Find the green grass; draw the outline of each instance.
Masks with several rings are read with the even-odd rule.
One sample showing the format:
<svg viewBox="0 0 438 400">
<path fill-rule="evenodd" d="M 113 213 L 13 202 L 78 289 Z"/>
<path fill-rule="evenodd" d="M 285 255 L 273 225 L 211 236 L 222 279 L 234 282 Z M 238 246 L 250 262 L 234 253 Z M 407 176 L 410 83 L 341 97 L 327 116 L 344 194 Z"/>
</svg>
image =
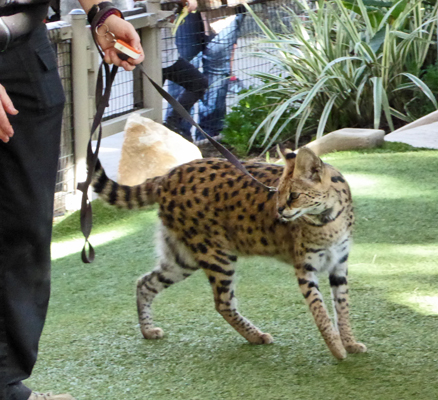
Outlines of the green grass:
<svg viewBox="0 0 438 400">
<path fill-rule="evenodd" d="M 54 227 L 53 290 L 47 322 L 41 342 L 39 360 L 28 384 L 36 390 L 70 391 L 78 400 L 107 399 L 201 400 L 240 399 L 276 400 L 281 399 L 430 400 L 436 398 L 438 367 L 438 179 L 438 151 L 418 151 L 396 144 L 387 144 L 385 148 L 371 151 L 338 153 L 324 157 L 325 161 L 339 168 L 351 183 L 356 209 L 355 243 L 350 258 L 352 321 L 357 338 L 368 346 L 368 353 L 350 356 L 340 363 L 330 355 L 305 305 L 289 266 L 263 258 L 240 260 L 238 271 L 238 296 L 242 313 L 262 329 L 274 335 L 274 344 L 267 346 L 250 346 L 215 312 L 208 282 L 202 272 L 171 288 L 157 298 L 154 309 L 157 325 L 165 330 L 165 338 L 159 341 L 142 340 L 137 324 L 134 290 L 136 278 L 154 266 L 154 228 L 157 222 L 156 211 L 134 212 L 120 211 L 95 203 L 95 226 L 91 240 L 96 245 L 97 259 L 93 265 L 81 264 L 79 251 L 82 243 L 76 213 Z M 325 299 L 330 301 L 326 277 L 320 278 Z"/>
</svg>

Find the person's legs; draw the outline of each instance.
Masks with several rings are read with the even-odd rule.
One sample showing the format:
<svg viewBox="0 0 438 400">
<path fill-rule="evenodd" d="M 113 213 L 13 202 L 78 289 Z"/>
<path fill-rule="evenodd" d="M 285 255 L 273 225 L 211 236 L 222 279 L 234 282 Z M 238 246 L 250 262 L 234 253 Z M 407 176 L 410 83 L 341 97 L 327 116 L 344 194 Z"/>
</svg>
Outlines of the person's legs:
<svg viewBox="0 0 438 400">
<path fill-rule="evenodd" d="M 200 65 L 200 58 L 198 55 L 204 47 L 205 37 L 203 22 L 199 13 L 190 13 L 179 27 L 175 36 L 175 41 L 180 58 L 184 59 L 191 63 L 195 69 L 199 69 Z M 179 82 L 169 81 L 168 84 L 168 91 L 173 97 L 179 101 L 185 101 L 183 97 L 185 90 L 181 83 L 181 79 Z M 190 136 L 191 125 L 187 122 L 181 121 L 178 127 L 183 136 Z M 167 122 L 173 113 L 173 108 L 169 105 L 166 112 L 165 121 Z M 192 97 L 189 93 L 186 97 Z"/>
<path fill-rule="evenodd" d="M 0 333 L 0 400 L 27 400 L 32 392 L 20 382 L 29 377 L 36 361 L 39 341 L 46 315 L 50 293 L 50 247 L 54 192 L 58 160 L 60 135 L 64 97 L 53 50 L 47 38 L 46 27 L 42 25 L 32 36 L 29 42 L 0 54 L 0 81 L 10 96 L 19 114 L 10 118 L 15 134 L 9 143 L 0 142 Z"/>
<path fill-rule="evenodd" d="M 208 82 L 204 75 L 187 60 L 180 58 L 169 67 L 163 69 L 163 81 L 166 80 L 173 82 L 179 85 L 184 89 L 177 99 L 187 112 L 189 113 L 196 102 L 202 98 L 208 86 Z M 192 141 L 191 135 L 186 135 L 182 128 L 183 128 L 183 117 L 171 107 L 167 114 L 165 125 L 170 129 L 182 134 L 187 139 Z"/>
<path fill-rule="evenodd" d="M 209 88 L 200 103 L 199 114 L 199 124 L 209 135 L 216 136 L 222 131 L 226 112 L 226 98 L 230 74 L 230 61 L 234 43 L 236 43 L 241 21 L 240 16 L 229 17 L 231 22 L 211 39 L 207 44 L 203 54 L 203 71 L 208 80 Z M 196 140 L 200 140 L 204 139 L 203 135 L 197 131 L 196 134 Z"/>
</svg>

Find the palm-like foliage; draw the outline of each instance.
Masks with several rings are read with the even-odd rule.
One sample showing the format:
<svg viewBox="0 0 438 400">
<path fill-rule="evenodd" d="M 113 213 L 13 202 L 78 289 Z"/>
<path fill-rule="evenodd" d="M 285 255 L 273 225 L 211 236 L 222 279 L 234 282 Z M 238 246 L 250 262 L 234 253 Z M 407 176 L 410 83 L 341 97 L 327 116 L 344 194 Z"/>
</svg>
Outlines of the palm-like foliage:
<svg viewBox="0 0 438 400">
<path fill-rule="evenodd" d="M 261 40 L 266 47 L 257 54 L 272 61 L 276 72 L 254 74 L 265 83 L 245 94 L 260 93 L 273 97 L 275 105 L 265 120 L 261 123 L 250 141 L 250 146 L 258 134 L 264 131 L 266 148 L 271 146 L 291 119 L 299 119 L 296 137 L 297 143 L 303 128 L 315 128 L 319 138 L 325 132 L 348 126 L 380 128 L 386 123 L 393 130 L 393 117 L 407 122 L 413 119 L 407 105 L 417 96 L 426 96 L 438 109 L 438 104 L 432 92 L 420 79 L 421 69 L 432 42 L 438 7 L 438 3 L 426 13 L 421 0 L 401 0 L 390 2 L 363 0 L 333 0 L 327 1 L 319 0 L 314 10 L 310 8 L 306 0 L 298 0 L 302 12 L 297 13 L 289 8 L 290 25 L 282 27 L 285 33 L 276 34 L 266 26 L 248 6 L 246 6 L 267 38 Z M 286 114 L 293 104 L 299 110 L 289 114 L 285 123 L 273 132 L 279 119 Z"/>
</svg>

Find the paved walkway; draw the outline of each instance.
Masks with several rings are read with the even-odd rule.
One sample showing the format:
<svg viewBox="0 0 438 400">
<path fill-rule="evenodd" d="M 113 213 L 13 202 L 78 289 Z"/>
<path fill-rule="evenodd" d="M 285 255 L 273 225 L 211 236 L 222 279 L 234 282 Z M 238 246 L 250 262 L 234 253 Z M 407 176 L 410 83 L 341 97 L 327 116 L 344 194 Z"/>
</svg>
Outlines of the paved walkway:
<svg viewBox="0 0 438 400">
<path fill-rule="evenodd" d="M 394 132 L 385 136 L 385 141 L 400 142 L 405 143 L 415 147 L 423 148 L 438 149 L 438 122 L 425 126 L 421 126 L 404 131 L 400 132 Z"/>
<path fill-rule="evenodd" d="M 438 149 L 438 111 L 436 111 L 419 119 L 385 136 L 385 140 L 389 141 L 406 143 L 414 147 L 428 148 L 433 149 Z"/>
<path fill-rule="evenodd" d="M 104 167 L 108 177 L 114 180 L 117 180 L 117 175 L 118 167 L 121 155 L 121 148 L 122 148 L 124 132 L 121 132 L 103 139 L 102 138 L 101 145 L 99 152 L 99 158 L 101 162 Z M 93 141 L 93 148 L 95 144 Z"/>
</svg>

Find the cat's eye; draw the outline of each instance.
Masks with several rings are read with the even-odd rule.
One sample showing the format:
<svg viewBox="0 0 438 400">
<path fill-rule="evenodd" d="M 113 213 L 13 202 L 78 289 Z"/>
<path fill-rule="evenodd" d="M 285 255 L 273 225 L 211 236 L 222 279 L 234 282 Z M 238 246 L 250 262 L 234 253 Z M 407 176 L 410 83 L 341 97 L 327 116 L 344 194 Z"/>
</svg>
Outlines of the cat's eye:
<svg viewBox="0 0 438 400">
<path fill-rule="evenodd" d="M 292 203 L 292 202 L 296 200 L 300 197 L 301 193 L 295 192 L 291 192 L 287 200 L 287 203 L 289 207 Z"/>
</svg>

